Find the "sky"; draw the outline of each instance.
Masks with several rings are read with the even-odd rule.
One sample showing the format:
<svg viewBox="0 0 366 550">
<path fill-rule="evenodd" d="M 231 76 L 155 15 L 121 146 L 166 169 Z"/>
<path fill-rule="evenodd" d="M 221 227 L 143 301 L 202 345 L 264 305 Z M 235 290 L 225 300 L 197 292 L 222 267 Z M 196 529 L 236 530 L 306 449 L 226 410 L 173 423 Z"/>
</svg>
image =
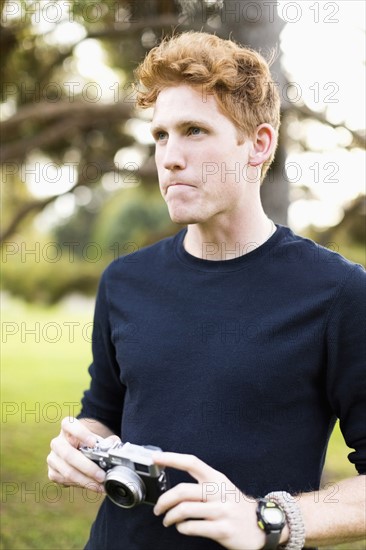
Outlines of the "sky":
<svg viewBox="0 0 366 550">
<path fill-rule="evenodd" d="M 366 3 L 361 0 L 343 0 L 336 2 L 302 0 L 294 2 L 277 1 L 277 13 L 286 23 L 280 38 L 283 69 L 293 87 L 282 90 L 283 99 L 292 103 L 300 101 L 313 110 L 325 113 L 334 125 L 343 123 L 352 130 L 362 130 L 365 126 L 365 33 Z M 337 130 L 310 120 L 300 124 L 293 120 L 288 129 L 292 142 L 284 169 L 290 182 L 290 195 L 292 200 L 289 210 L 289 226 L 299 232 L 311 223 L 320 228 L 338 223 L 342 219 L 343 206 L 365 191 L 365 159 L 363 150 L 346 151 L 345 147 L 350 143 L 352 136 L 347 130 Z M 75 49 L 75 62 L 70 69 L 73 73 L 73 80 L 79 80 L 80 88 L 93 81 L 100 83 L 101 101 L 113 101 L 117 82 L 121 75 L 109 68 L 106 55 L 97 41 L 88 39 L 81 42 Z M 61 48 L 86 36 L 83 27 L 75 22 L 52 23 L 51 11 L 48 19 L 40 17 L 35 22 L 39 32 L 46 33 L 46 40 L 51 44 L 57 43 Z M 55 181 L 52 186 L 53 194 L 63 193 L 71 187 L 76 175 L 70 165 L 53 173 L 48 159 L 32 156 L 29 162 L 47 166 L 47 176 Z M 58 216 L 67 218 L 75 209 L 77 202 L 85 199 L 67 195 L 58 199 L 52 209 L 48 209 L 43 216 L 44 223 Z M 152 142 L 148 121 L 130 120 L 130 129 L 141 144 Z M 121 165 L 122 160 L 129 158 L 138 164 L 144 160 L 141 146 L 117 153 L 115 160 Z M 25 181 L 35 196 L 44 196 L 50 192 L 30 175 Z M 306 142 L 311 151 L 304 153 L 297 143 L 299 137 Z M 305 200 L 301 191 L 303 187 L 311 190 L 311 200 Z M 107 189 L 111 178 L 105 178 L 105 185 Z M 261 16 L 269 16 L 263 11 Z"/>
<path fill-rule="evenodd" d="M 326 115 L 333 124 L 343 123 L 352 130 L 361 130 L 365 128 L 365 17 L 366 3 L 362 1 L 343 1 L 337 2 L 315 2 L 311 1 L 291 2 L 279 1 L 278 14 L 285 17 L 286 25 L 281 35 L 282 65 L 289 79 L 298 84 L 298 94 L 311 109 L 321 111 L 326 109 Z M 292 202 L 289 211 L 289 225 L 296 230 L 300 230 L 310 223 L 320 227 L 337 224 L 341 219 L 344 205 L 361 193 L 365 193 L 365 156 L 362 150 L 347 151 L 344 147 L 351 141 L 351 134 L 346 131 L 338 131 L 314 121 L 289 129 L 290 134 L 304 136 L 312 152 L 302 153 L 295 144 L 286 161 L 293 196 L 299 195 L 297 188 L 304 185 L 311 189 L 313 200 L 307 201 L 301 198 Z"/>
</svg>

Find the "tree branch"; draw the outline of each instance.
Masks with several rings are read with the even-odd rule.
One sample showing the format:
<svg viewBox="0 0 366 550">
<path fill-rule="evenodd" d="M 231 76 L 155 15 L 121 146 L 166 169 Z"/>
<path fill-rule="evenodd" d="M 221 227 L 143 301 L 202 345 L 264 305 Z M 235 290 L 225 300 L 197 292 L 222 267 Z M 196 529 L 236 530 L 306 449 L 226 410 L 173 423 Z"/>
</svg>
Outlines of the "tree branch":
<svg viewBox="0 0 366 550">
<path fill-rule="evenodd" d="M 46 122 L 50 120 L 68 115 L 72 117 L 79 115 L 83 117 L 102 116 L 121 116 L 126 119 L 131 113 L 133 106 L 132 101 L 120 101 L 112 103 L 94 103 L 79 99 L 74 101 L 69 101 L 63 100 L 56 103 L 52 103 L 45 101 L 35 103 L 27 104 L 19 108 L 16 114 L 1 123 L 3 131 L 8 132 L 15 128 L 23 122 L 35 121 Z"/>
<path fill-rule="evenodd" d="M 48 197 L 42 200 L 33 201 L 26 204 L 17 212 L 7 227 L 0 236 L 0 244 L 2 243 L 12 235 L 20 224 L 29 214 L 33 212 L 35 213 L 42 210 L 48 205 L 55 201 L 58 197 L 73 192 L 77 187 L 88 184 L 88 179 L 87 170 L 84 172 L 80 166 L 78 180 L 73 187 L 64 193 L 54 196 Z M 123 179 L 126 177 L 137 177 L 140 179 L 145 179 L 154 180 L 157 176 L 156 167 L 152 157 L 146 161 L 144 165 L 136 170 L 127 170 L 124 168 L 118 169 L 112 161 L 100 161 L 97 163 L 101 176 L 109 172 L 121 175 Z"/>
<path fill-rule="evenodd" d="M 107 28 L 97 31 L 89 32 L 87 36 L 82 38 L 73 44 L 68 50 L 58 54 L 54 60 L 46 66 L 40 75 L 39 79 L 40 83 L 45 82 L 54 68 L 60 65 L 65 59 L 71 55 L 75 47 L 87 38 L 93 38 L 98 39 L 103 38 L 120 39 L 139 32 L 147 27 L 154 28 L 160 28 L 172 27 L 176 28 L 178 25 L 185 24 L 177 21 L 177 17 L 170 16 L 152 17 L 143 21 L 119 22 L 117 21 L 114 28 Z"/>
<path fill-rule="evenodd" d="M 366 148 L 365 137 L 361 132 L 349 129 L 345 123 L 341 123 L 335 124 L 328 120 L 324 112 L 313 111 L 309 108 L 304 105 L 297 105 L 294 109 L 294 113 L 299 113 L 302 117 L 315 119 L 323 124 L 327 124 L 333 128 L 337 128 L 342 127 L 349 131 L 352 135 L 353 139 L 352 143 L 348 146 L 349 148 L 358 147 L 364 149 Z"/>
<path fill-rule="evenodd" d="M 27 153 L 33 149 L 54 144 L 65 138 L 70 132 L 93 126 L 101 120 L 104 122 L 110 120 L 112 124 L 115 120 L 122 121 L 127 119 L 131 112 L 131 104 L 121 102 L 113 104 L 90 104 L 81 102 L 69 105 L 65 102 L 51 106 L 43 103 L 34 105 L 28 105 L 22 108 L 20 112 L 3 124 L 3 130 L 19 125 L 21 121 L 27 121 L 31 120 L 44 121 L 56 119 L 55 123 L 28 138 L 24 138 L 20 140 L 15 140 L 11 143 L 3 146 L 0 155 L 0 162 L 5 162 L 10 160 L 23 159 Z M 65 113 L 69 114 L 66 119 L 56 120 Z"/>
<path fill-rule="evenodd" d="M 21 208 L 15 215 L 7 227 L 0 236 L 0 243 L 3 244 L 15 231 L 23 219 L 29 214 L 34 211 L 39 211 L 41 210 L 50 203 L 54 201 L 56 197 L 52 196 L 47 198 L 43 200 L 35 201 L 28 203 Z"/>
</svg>

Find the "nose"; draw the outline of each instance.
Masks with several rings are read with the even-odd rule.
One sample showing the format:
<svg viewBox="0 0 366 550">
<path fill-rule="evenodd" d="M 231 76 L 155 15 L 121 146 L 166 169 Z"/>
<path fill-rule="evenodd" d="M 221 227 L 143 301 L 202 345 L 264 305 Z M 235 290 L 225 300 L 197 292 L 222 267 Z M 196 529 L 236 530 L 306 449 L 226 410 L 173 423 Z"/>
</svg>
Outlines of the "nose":
<svg viewBox="0 0 366 550">
<path fill-rule="evenodd" d="M 164 149 L 163 165 L 165 169 L 173 171 L 176 170 L 181 170 L 185 168 L 186 162 L 184 150 L 181 142 L 177 139 L 169 137 Z"/>
</svg>

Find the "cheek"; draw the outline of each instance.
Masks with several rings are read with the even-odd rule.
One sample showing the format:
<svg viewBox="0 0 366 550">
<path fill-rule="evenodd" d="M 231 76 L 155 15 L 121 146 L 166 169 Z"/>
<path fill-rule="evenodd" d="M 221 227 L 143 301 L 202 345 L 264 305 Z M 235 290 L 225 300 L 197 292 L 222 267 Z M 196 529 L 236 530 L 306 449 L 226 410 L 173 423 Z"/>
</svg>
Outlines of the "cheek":
<svg viewBox="0 0 366 550">
<path fill-rule="evenodd" d="M 161 187 L 162 180 L 164 172 L 164 169 L 161 163 L 157 157 L 155 155 L 155 163 L 157 171 L 159 183 L 159 187 Z"/>
<path fill-rule="evenodd" d="M 155 153 L 154 160 L 155 160 L 155 164 L 157 168 L 158 172 L 162 169 L 161 168 L 162 164 L 161 159 L 159 154 Z"/>
</svg>

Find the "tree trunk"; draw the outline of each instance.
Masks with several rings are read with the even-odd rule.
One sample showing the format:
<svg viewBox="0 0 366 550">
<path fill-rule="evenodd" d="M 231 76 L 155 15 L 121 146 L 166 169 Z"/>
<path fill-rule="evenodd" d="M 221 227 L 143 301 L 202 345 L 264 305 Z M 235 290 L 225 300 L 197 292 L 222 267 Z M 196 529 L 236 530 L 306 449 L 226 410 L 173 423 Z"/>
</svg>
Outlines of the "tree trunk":
<svg viewBox="0 0 366 550">
<path fill-rule="evenodd" d="M 192 27 L 196 30 L 204 30 L 208 32 L 212 32 L 225 39 L 230 38 L 245 46 L 249 46 L 265 56 L 273 49 L 277 49 L 277 57 L 271 68 L 272 75 L 279 88 L 282 97 L 282 91 L 287 84 L 280 65 L 281 58 L 279 44 L 280 34 L 285 24 L 277 14 L 275 3 L 265 2 L 261 0 L 252 1 L 246 0 L 224 0 L 221 9 L 214 5 L 210 7 L 203 2 L 192 2 L 197 7 Z M 285 126 L 283 124 L 275 159 L 262 185 L 261 192 L 262 200 L 265 211 L 275 221 L 282 224 L 287 224 L 287 213 L 289 202 L 289 186 L 284 167 L 286 158 L 285 139 Z M 282 101 L 282 117 L 285 122 L 286 106 Z M 190 3 L 185 0 L 181 0 L 182 5 Z"/>
</svg>

